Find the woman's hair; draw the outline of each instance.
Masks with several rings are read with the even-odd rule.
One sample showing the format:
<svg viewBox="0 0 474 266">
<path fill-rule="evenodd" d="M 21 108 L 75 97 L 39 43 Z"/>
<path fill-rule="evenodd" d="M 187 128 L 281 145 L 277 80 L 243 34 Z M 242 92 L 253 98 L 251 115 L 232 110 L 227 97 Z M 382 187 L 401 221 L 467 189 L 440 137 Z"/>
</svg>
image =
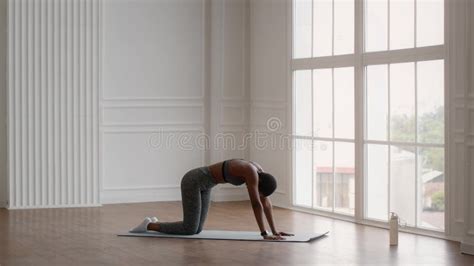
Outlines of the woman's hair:
<svg viewBox="0 0 474 266">
<path fill-rule="evenodd" d="M 273 193 L 276 189 L 277 187 L 277 183 L 275 177 L 268 173 L 263 172 L 259 172 L 261 173 L 258 173 L 259 179 L 258 189 L 261 194 L 265 197 L 267 197 Z"/>
</svg>

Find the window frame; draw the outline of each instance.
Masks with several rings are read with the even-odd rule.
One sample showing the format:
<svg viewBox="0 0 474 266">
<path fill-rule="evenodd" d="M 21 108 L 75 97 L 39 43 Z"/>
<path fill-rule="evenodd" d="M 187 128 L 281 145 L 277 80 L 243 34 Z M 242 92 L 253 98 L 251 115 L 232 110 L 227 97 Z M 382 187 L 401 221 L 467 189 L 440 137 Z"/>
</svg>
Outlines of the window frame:
<svg viewBox="0 0 474 266">
<path fill-rule="evenodd" d="M 389 50 L 390 36 L 390 22 L 387 23 L 388 30 L 387 35 L 387 50 L 379 51 L 365 52 L 364 43 L 364 37 L 365 27 L 364 23 L 365 13 L 364 0 L 354 0 L 354 53 L 352 54 L 317 57 L 313 58 L 293 58 L 294 40 L 293 36 L 294 0 L 290 0 L 288 4 L 289 8 L 288 24 L 289 42 L 289 85 L 291 104 L 290 110 L 292 121 L 292 141 L 309 137 L 304 137 L 293 135 L 295 116 L 294 102 L 295 96 L 293 82 L 294 72 L 298 70 L 313 70 L 327 68 L 354 67 L 354 129 L 355 169 L 355 208 L 353 216 L 342 213 L 334 212 L 334 202 L 332 211 L 322 208 L 309 208 L 295 204 L 295 151 L 291 151 L 292 164 L 291 169 L 292 178 L 291 185 L 291 206 L 296 209 L 356 222 L 383 227 L 387 227 L 387 222 L 374 219 L 367 217 L 367 206 L 366 202 L 367 194 L 367 144 L 381 144 L 389 146 L 396 145 L 407 145 L 417 147 L 440 147 L 444 149 L 445 183 L 448 183 L 449 175 L 446 160 L 448 147 L 447 134 L 448 117 L 447 112 L 448 107 L 447 102 L 448 98 L 447 89 L 447 75 L 448 61 L 446 49 L 447 43 L 446 23 L 447 19 L 448 1 L 444 0 L 444 43 L 440 45 L 416 47 L 417 37 L 416 0 L 414 0 L 415 23 L 414 28 L 415 33 L 414 40 L 414 47 L 400 50 Z M 383 141 L 367 140 L 366 101 L 366 93 L 365 68 L 370 65 L 388 64 L 414 62 L 416 67 L 418 61 L 444 60 L 444 66 L 444 144 L 427 144 L 419 143 L 417 138 L 413 143 L 398 142 L 389 140 Z M 449 206 L 447 203 L 444 217 L 445 221 L 445 229 L 441 231 L 419 227 L 416 222 L 414 227 L 408 227 L 406 231 L 423 232 L 433 235 L 444 236 L 448 229 L 447 220 Z M 328 138 L 315 138 L 313 135 L 312 140 L 347 141 L 346 139 Z M 447 189 L 445 185 L 445 201 L 448 201 Z M 416 174 L 418 180 L 418 165 L 416 165 Z M 388 203 L 390 207 L 390 194 L 388 194 Z M 418 103 L 416 103 L 415 111 L 418 109 Z M 312 46 L 310 54 L 314 52 Z M 390 190 L 390 176 L 388 181 Z M 311 35 L 311 44 L 314 39 Z M 418 194 L 417 199 L 415 204 L 418 204 Z M 418 130 L 416 126 L 416 135 Z"/>
</svg>

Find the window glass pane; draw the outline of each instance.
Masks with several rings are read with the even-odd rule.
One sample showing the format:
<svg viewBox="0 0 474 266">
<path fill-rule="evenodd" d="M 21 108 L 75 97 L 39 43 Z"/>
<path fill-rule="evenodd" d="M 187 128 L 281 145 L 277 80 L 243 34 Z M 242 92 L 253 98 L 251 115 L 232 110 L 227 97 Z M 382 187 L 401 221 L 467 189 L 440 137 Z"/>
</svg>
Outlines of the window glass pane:
<svg viewBox="0 0 474 266">
<path fill-rule="evenodd" d="M 366 31 L 365 38 L 365 51 L 369 52 L 376 51 L 387 50 L 388 36 L 388 0 L 366 0 L 365 3 L 366 10 L 365 13 L 365 27 Z"/>
<path fill-rule="evenodd" d="M 414 48 L 414 29 L 415 25 L 414 20 L 414 0 L 397 0 L 395 1 L 390 1 L 390 50 L 410 48 Z"/>
<path fill-rule="evenodd" d="M 312 0 L 294 0 L 294 17 L 293 30 L 294 34 L 293 47 L 293 58 L 307 58 L 311 57 L 311 48 L 312 14 Z"/>
<path fill-rule="evenodd" d="M 313 89 L 314 105 L 313 109 L 314 113 L 314 136 L 321 137 L 332 137 L 333 124 L 332 123 L 332 69 L 317 69 L 313 71 L 313 83 L 314 91 Z"/>
<path fill-rule="evenodd" d="M 369 140 L 387 140 L 388 112 L 388 65 L 373 65 L 371 66 L 367 66 L 366 70 L 367 98 L 366 100 L 367 104 L 366 112 L 367 118 L 367 136 Z"/>
<path fill-rule="evenodd" d="M 313 21 L 314 19 L 313 31 L 313 57 L 324 56 L 328 56 L 332 55 L 332 38 L 333 34 L 332 29 L 332 0 L 318 0 L 313 2 L 314 10 L 314 14 Z"/>
<path fill-rule="evenodd" d="M 294 71 L 294 81 L 295 109 L 295 134 L 302 136 L 311 136 L 312 132 L 312 125 L 311 121 L 312 117 L 311 98 L 311 70 L 305 70 L 301 71 Z"/>
<path fill-rule="evenodd" d="M 335 176 L 334 180 L 335 184 L 335 211 L 338 212 L 353 214 L 355 207 L 355 176 L 354 147 L 354 143 L 336 142 L 335 145 Z"/>
<path fill-rule="evenodd" d="M 333 202 L 333 146 L 332 142 L 319 141 L 315 141 L 314 152 L 314 169 L 315 173 L 314 177 L 315 179 L 314 186 L 314 206 L 321 208 L 326 208 L 332 210 Z"/>
<path fill-rule="evenodd" d="M 417 47 L 435 45 L 440 45 L 444 43 L 444 0 L 417 0 L 417 23 Z"/>
<path fill-rule="evenodd" d="M 415 76 L 414 63 L 402 63 L 400 64 L 394 64 L 390 65 L 390 101 L 391 123 L 391 129 L 390 133 L 392 141 L 415 142 Z"/>
<path fill-rule="evenodd" d="M 367 193 L 366 201 L 367 211 L 367 218 L 375 219 L 385 221 L 388 219 L 388 147 L 385 145 L 367 145 L 367 177 L 366 181 Z"/>
<path fill-rule="evenodd" d="M 306 140 L 296 139 L 294 147 L 295 155 L 295 204 L 300 205 L 311 207 L 312 180 L 312 140 Z"/>
<path fill-rule="evenodd" d="M 436 143 L 440 144 L 444 143 L 444 60 L 437 60 L 435 61 L 426 61 L 417 63 L 417 84 L 418 120 L 418 141 L 424 143 Z"/>
<path fill-rule="evenodd" d="M 354 0 L 334 0 L 334 55 L 346 54 L 350 54 L 354 52 L 354 27 L 355 23 L 354 18 Z"/>
<path fill-rule="evenodd" d="M 430 229 L 444 230 L 445 201 L 444 190 L 445 181 L 444 172 L 444 148 L 420 148 L 418 161 L 419 165 L 418 181 L 419 195 L 418 204 L 419 208 L 418 213 L 420 220 L 418 218 L 419 226 Z"/>
<path fill-rule="evenodd" d="M 405 223 L 411 226 L 415 226 L 415 202 L 416 198 L 415 193 L 416 180 L 415 167 L 415 154 L 416 152 L 414 147 L 396 146 L 391 146 L 390 151 L 391 160 L 390 171 L 390 212 L 396 212 L 404 224 Z"/>
<path fill-rule="evenodd" d="M 348 67 L 346 68 L 338 68 L 334 69 L 334 105 L 335 119 L 334 123 L 335 129 L 335 138 L 341 138 L 354 139 L 354 67 Z"/>
</svg>

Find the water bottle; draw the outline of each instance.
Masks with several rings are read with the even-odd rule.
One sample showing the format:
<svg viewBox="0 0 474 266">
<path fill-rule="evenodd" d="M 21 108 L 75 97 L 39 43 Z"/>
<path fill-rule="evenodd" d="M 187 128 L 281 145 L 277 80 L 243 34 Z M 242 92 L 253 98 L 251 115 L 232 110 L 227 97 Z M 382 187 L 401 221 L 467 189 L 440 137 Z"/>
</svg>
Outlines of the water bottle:
<svg viewBox="0 0 474 266">
<path fill-rule="evenodd" d="M 390 212 L 391 216 L 389 221 L 389 225 L 390 229 L 389 228 L 390 238 L 390 244 L 391 246 L 395 246 L 398 245 L 398 234 L 399 218 L 397 214 L 393 212 Z"/>
</svg>

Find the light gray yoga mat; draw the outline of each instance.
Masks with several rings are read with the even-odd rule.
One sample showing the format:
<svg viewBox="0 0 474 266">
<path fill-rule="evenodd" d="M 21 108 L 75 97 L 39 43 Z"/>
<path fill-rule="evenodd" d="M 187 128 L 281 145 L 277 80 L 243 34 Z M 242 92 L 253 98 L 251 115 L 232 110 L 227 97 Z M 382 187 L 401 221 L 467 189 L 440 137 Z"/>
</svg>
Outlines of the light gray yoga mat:
<svg viewBox="0 0 474 266">
<path fill-rule="evenodd" d="M 285 237 L 285 240 L 265 240 L 261 237 L 259 232 L 243 231 L 232 231 L 210 230 L 203 230 L 200 234 L 192 235 L 174 235 L 159 233 L 160 232 L 149 231 L 145 233 L 130 233 L 118 234 L 118 236 L 137 237 L 147 237 L 170 238 L 195 239 L 224 240 L 249 241 L 260 241 L 283 242 L 309 242 L 327 235 L 329 231 L 324 232 L 312 233 L 295 233 L 295 236 L 289 237 Z"/>
</svg>

